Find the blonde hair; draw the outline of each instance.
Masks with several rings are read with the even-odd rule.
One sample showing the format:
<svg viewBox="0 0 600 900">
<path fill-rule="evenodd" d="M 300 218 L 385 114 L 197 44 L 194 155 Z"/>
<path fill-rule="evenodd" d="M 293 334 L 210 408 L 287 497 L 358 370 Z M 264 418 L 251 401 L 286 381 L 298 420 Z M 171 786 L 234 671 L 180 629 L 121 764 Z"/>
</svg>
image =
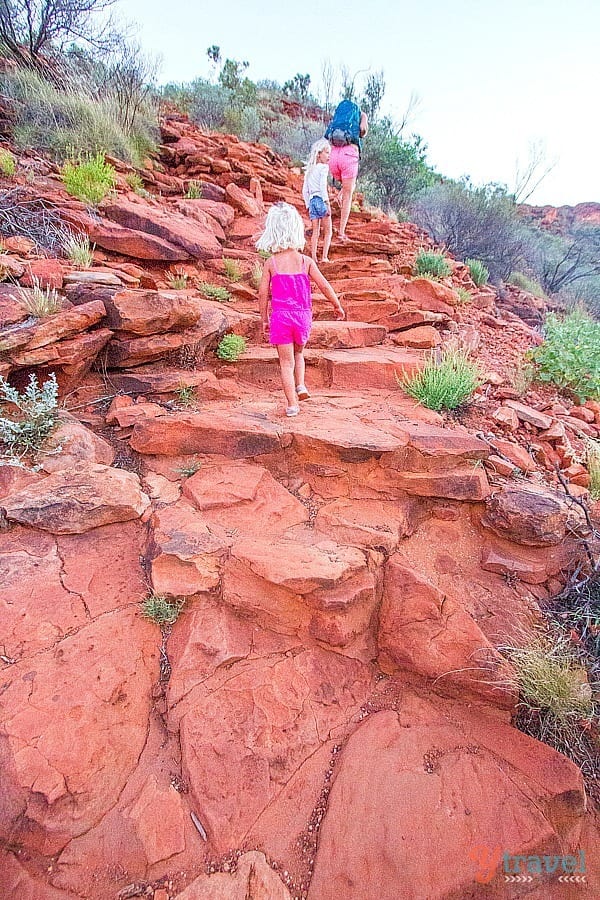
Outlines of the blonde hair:
<svg viewBox="0 0 600 900">
<path fill-rule="evenodd" d="M 265 229 L 255 246 L 259 250 L 274 253 L 287 249 L 302 250 L 305 244 L 304 225 L 301 217 L 295 208 L 289 204 L 281 202 L 273 205 L 266 216 Z"/>
<path fill-rule="evenodd" d="M 317 160 L 320 153 L 331 146 L 329 142 L 326 138 L 321 138 L 312 144 L 305 167 L 305 171 L 308 172 L 310 168 L 317 164 Z"/>
</svg>

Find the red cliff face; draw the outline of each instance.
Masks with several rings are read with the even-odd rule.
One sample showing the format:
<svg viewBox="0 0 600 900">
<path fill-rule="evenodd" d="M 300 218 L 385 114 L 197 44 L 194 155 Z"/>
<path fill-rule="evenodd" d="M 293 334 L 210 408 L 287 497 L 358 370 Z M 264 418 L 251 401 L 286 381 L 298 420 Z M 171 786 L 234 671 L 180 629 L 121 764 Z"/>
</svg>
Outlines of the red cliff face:
<svg viewBox="0 0 600 900">
<path fill-rule="evenodd" d="M 559 207 L 547 206 L 538 207 L 524 204 L 519 207 L 521 214 L 525 217 L 534 221 L 542 227 L 559 234 L 565 235 L 578 226 L 600 226 L 600 203 L 590 202 L 578 204 L 574 206 L 563 206 Z"/>
<path fill-rule="evenodd" d="M 517 702 L 512 669 L 498 648 L 533 632 L 545 602 L 577 559 L 587 522 L 557 484 L 556 466 L 574 496 L 588 497 L 589 474 L 577 461 L 587 437 L 600 437 L 600 405 L 576 406 L 546 390 L 519 395 L 513 383 L 524 352 L 540 338 L 510 307 L 541 318 L 541 302 L 514 288 L 501 300 L 491 288 L 476 289 L 465 266 L 450 259 L 452 274 L 442 281 L 410 278 L 416 253 L 431 242 L 415 227 L 366 210 L 351 213 L 348 244 L 335 243 L 324 271 L 348 312 L 347 322 L 332 322 L 326 299 L 315 291 L 313 336 L 306 353 L 309 398 L 296 419 L 285 419 L 275 350 L 261 343 L 256 288 L 261 259 L 253 248 L 269 204 L 282 199 L 301 208 L 301 175 L 269 149 L 173 120 L 164 123 L 161 157 L 141 172 L 149 197 L 130 192 L 122 165 L 117 192 L 94 214 L 68 196 L 49 174 L 30 187 L 91 236 L 97 247 L 89 270 L 47 259 L 33 243 L 6 239 L 0 262 L 27 290 L 31 269 L 60 292 L 61 308 L 44 319 L 29 318 L 12 285 L 0 285 L 0 374 L 25 387 L 29 373 L 56 372 L 67 411 L 32 467 L 0 467 L 0 585 L 3 619 L 0 688 L 2 896 L 43 900 L 154 898 L 158 900 L 288 900 L 517 897 L 502 867 L 504 857 L 587 855 L 589 895 L 600 892 L 594 824 L 581 772 L 569 759 L 511 726 Z M 484 378 L 470 407 L 454 417 L 418 405 L 400 386 L 437 347 L 467 348 L 478 361 Z M 151 592 L 181 607 L 176 622 L 161 627 L 141 615 L 140 601 Z M 220 361 L 214 351 L 224 333 L 244 335 L 248 346 L 237 362 Z M 552 874 L 531 885 L 535 896 L 560 899 L 569 889 Z M 600 206 L 587 203 L 574 209 L 591 220 Z M 201 198 L 184 198 L 191 181 L 201 185 Z"/>
</svg>

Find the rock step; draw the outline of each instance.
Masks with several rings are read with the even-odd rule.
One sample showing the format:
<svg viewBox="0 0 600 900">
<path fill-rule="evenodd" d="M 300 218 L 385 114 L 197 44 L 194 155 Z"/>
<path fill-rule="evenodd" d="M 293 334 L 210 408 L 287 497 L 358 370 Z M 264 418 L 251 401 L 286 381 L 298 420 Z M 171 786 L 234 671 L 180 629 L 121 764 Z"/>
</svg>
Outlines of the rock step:
<svg viewBox="0 0 600 900">
<path fill-rule="evenodd" d="M 311 349 L 351 349 L 374 346 L 382 343 L 385 339 L 387 331 L 384 326 L 366 323 L 361 321 L 314 321 L 311 331 L 310 344 Z"/>
<path fill-rule="evenodd" d="M 259 458 L 275 473 L 291 465 L 319 494 L 358 492 L 355 496 L 393 499 L 407 494 L 481 501 L 490 491 L 481 461 L 489 455 L 489 447 L 460 428 L 452 430 L 422 422 L 410 422 L 389 412 L 385 426 L 381 427 L 376 398 L 372 397 L 372 414 L 367 403 L 354 411 L 318 397 L 302 405 L 301 416 L 288 420 L 282 414 L 278 399 L 248 401 L 232 411 L 231 403 L 215 402 L 207 404 L 198 412 L 173 413 L 136 421 L 130 441 L 132 449 L 144 455 L 179 456 L 203 454 L 234 459 Z"/>
<path fill-rule="evenodd" d="M 399 390 L 397 378 L 417 372 L 423 366 L 424 358 L 422 351 L 388 346 L 360 347 L 341 350 L 331 349 L 309 349 L 304 353 L 308 370 L 307 379 L 309 386 L 342 389 L 368 389 Z M 244 353 L 235 364 L 236 377 L 243 382 L 276 388 L 281 385 L 276 351 L 272 348 L 254 347 Z"/>
</svg>

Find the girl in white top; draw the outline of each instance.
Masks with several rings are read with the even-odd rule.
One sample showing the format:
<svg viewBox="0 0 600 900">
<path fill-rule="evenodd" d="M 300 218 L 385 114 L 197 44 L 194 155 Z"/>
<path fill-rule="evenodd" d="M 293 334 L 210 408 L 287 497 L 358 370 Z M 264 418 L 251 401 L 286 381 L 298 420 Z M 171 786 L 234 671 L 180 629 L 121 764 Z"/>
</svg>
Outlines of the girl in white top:
<svg viewBox="0 0 600 900">
<path fill-rule="evenodd" d="M 331 212 L 328 194 L 327 181 L 329 170 L 328 164 L 331 151 L 331 147 L 328 141 L 323 138 L 314 143 L 311 148 L 306 166 L 303 187 L 303 198 L 312 223 L 311 254 L 312 259 L 317 263 L 317 250 L 320 233 L 320 223 L 324 218 L 324 238 L 322 262 L 329 262 L 328 255 L 332 237 L 332 225 Z"/>
</svg>

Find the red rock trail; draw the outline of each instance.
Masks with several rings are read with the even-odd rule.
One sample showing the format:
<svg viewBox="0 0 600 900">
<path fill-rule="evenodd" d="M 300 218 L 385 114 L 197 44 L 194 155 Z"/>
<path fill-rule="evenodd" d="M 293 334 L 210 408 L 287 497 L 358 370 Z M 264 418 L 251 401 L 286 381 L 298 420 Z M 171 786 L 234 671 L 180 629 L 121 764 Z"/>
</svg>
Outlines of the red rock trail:
<svg viewBox="0 0 600 900">
<path fill-rule="evenodd" d="M 9 285 L 0 285 L 0 373 L 23 385 L 29 372 L 56 371 L 67 407 L 36 472 L 0 467 L 0 565 L 3 609 L 0 748 L 4 772 L 0 824 L 4 853 L 3 896 L 42 900 L 251 898 L 335 898 L 568 897 L 600 887 L 593 820 L 580 771 L 568 759 L 510 726 L 516 702 L 508 665 L 496 648 L 540 620 L 540 608 L 577 554 L 584 519 L 556 488 L 552 473 L 557 460 L 574 493 L 586 494 L 588 473 L 576 462 L 582 438 L 600 434 L 600 405 L 574 406 L 548 394 L 519 397 L 510 382 L 521 355 L 539 336 L 487 288 L 478 291 L 459 262 L 444 283 L 410 277 L 416 252 L 431 242 L 415 227 L 369 211 L 351 214 L 348 242 L 324 269 L 349 313 L 348 322 L 330 322 L 325 299 L 315 295 L 315 326 L 306 361 L 311 397 L 296 420 L 285 420 L 275 353 L 259 342 L 253 248 L 268 202 L 299 202 L 301 175 L 266 147 L 201 132 L 173 118 L 163 126 L 162 156 L 142 172 L 149 198 L 127 191 L 127 167 L 117 161 L 120 189 L 93 214 L 65 194 L 52 166 L 45 162 L 35 188 L 96 242 L 95 265 L 87 272 L 39 255 L 20 239 L 5 240 L 5 266 L 63 291 L 63 309 L 45 320 L 28 320 Z M 462 419 L 426 410 L 403 393 L 397 380 L 420 369 L 426 349 L 441 346 L 468 347 L 479 361 L 486 380 Z M 546 875 L 519 887 L 505 882 L 500 862 L 489 883 L 478 880 L 477 847 L 522 855 L 588 853 L 588 886 L 568 885 Z M 186 600 L 178 622 L 162 631 L 140 615 L 139 602 L 149 592 Z M 218 362 L 213 348 L 230 330 L 248 337 L 249 347 L 236 364 Z M 201 290 L 206 282 L 228 287 L 231 303 L 207 299 Z M 183 197 L 192 179 L 203 183 L 200 200 Z M 169 288 L 168 273 L 188 276 L 185 290 Z M 186 409 L 182 387 L 195 389 L 193 405 Z M 457 287 L 469 288 L 473 302 L 463 304 Z M 224 259 L 238 260 L 237 282 Z"/>
</svg>

